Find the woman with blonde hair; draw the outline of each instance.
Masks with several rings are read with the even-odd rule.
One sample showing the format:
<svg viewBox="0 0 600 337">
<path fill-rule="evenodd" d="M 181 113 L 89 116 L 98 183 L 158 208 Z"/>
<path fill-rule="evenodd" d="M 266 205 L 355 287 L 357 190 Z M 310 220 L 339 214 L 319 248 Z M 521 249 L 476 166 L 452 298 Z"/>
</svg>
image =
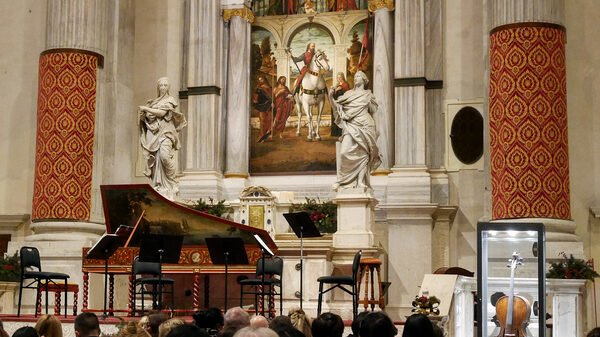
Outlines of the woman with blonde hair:
<svg viewBox="0 0 600 337">
<path fill-rule="evenodd" d="M 35 326 L 35 330 L 38 332 L 39 336 L 52 337 L 63 337 L 63 334 L 61 322 L 56 316 L 52 315 L 42 315 L 38 320 Z"/>
<path fill-rule="evenodd" d="M 293 326 L 307 337 L 312 337 L 311 328 L 311 322 L 309 318 L 308 318 L 303 310 L 297 307 L 293 307 L 295 308 L 291 308 L 288 314 Z"/>
<path fill-rule="evenodd" d="M 158 330 L 158 336 L 160 337 L 164 337 L 168 335 L 171 330 L 177 326 L 185 324 L 185 323 L 182 319 L 176 318 L 172 318 L 165 321 L 159 325 Z"/>
</svg>

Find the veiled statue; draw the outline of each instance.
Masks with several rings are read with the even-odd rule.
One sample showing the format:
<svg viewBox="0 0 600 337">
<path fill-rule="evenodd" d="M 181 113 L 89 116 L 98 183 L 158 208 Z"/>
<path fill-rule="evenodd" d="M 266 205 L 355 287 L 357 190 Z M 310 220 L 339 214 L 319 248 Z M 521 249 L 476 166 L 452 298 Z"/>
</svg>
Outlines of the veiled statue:
<svg viewBox="0 0 600 337">
<path fill-rule="evenodd" d="M 176 178 L 176 151 L 181 147 L 178 135 L 180 130 L 187 125 L 184 115 L 176 110 L 178 103 L 169 93 L 170 84 L 167 77 L 163 77 L 157 80 L 157 97 L 148 101 L 145 105 L 139 106 L 139 122 L 140 140 L 144 161 L 144 174 L 151 179 L 151 185 L 161 194 L 172 201 L 178 192 L 178 184 Z"/>
<path fill-rule="evenodd" d="M 354 77 L 355 87 L 334 99 L 335 88 L 330 89 L 329 96 L 333 110 L 334 122 L 342 129 L 341 144 L 338 155 L 339 162 L 336 182 L 333 187 L 336 191 L 347 188 L 371 188 L 370 181 L 370 175 L 381 163 L 381 156 L 376 141 L 378 136 L 374 119 L 372 115 L 376 112 L 378 106 L 371 90 L 367 89 L 368 79 L 364 72 L 358 71 Z"/>
</svg>

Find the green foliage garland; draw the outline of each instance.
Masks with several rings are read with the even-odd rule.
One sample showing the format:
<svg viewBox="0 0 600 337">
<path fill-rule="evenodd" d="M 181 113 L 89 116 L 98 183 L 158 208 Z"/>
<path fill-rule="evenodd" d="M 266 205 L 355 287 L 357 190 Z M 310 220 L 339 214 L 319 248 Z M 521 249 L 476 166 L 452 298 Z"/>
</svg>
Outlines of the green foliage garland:
<svg viewBox="0 0 600 337">
<path fill-rule="evenodd" d="M 292 202 L 291 209 L 292 212 L 306 211 L 310 216 L 312 220 L 321 233 L 333 233 L 337 231 L 337 205 L 331 201 L 321 202 L 320 199 L 310 198 L 306 197 L 304 203 L 296 204 Z"/>
<path fill-rule="evenodd" d="M 585 279 L 592 280 L 595 278 L 600 276 L 591 266 L 591 261 L 585 261 L 582 259 L 576 259 L 572 254 L 568 257 L 564 252 L 560 252 L 563 258 L 560 262 L 551 263 L 550 267 L 546 275 L 547 278 L 562 279 Z"/>
</svg>

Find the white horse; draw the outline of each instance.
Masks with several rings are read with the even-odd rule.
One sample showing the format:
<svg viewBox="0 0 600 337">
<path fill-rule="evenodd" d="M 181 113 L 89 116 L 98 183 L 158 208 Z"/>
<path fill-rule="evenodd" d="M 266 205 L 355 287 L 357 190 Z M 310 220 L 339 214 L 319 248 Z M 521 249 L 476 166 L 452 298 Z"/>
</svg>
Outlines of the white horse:
<svg viewBox="0 0 600 337">
<path fill-rule="evenodd" d="M 327 89 L 325 81 L 321 74 L 321 70 L 329 71 L 331 69 L 328 62 L 327 58 L 323 52 L 319 50 L 313 57 L 307 71 L 302 80 L 302 87 L 300 91 L 293 96 L 296 104 L 298 120 L 296 135 L 300 135 L 302 112 L 303 110 L 307 117 L 308 134 L 307 140 L 320 140 L 319 130 L 325 97 L 327 97 Z M 313 119 L 312 108 L 316 106 L 318 110 L 317 116 L 316 125 L 313 125 Z"/>
</svg>

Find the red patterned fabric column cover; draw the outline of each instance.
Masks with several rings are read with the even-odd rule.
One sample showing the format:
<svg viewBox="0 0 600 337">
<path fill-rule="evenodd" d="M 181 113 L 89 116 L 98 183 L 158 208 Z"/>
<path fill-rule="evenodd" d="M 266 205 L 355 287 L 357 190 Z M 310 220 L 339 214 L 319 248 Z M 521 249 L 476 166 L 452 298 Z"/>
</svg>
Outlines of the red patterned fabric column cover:
<svg viewBox="0 0 600 337">
<path fill-rule="evenodd" d="M 67 50 L 52 50 L 41 54 L 39 64 L 38 107 L 37 116 L 36 153 L 32 218 L 34 221 L 58 219 L 88 221 L 90 216 L 91 200 L 92 169 L 96 100 L 96 80 L 98 57 L 85 51 Z"/>
<path fill-rule="evenodd" d="M 566 34 L 564 28 L 558 25 L 541 23 L 524 23 L 498 27 L 490 32 L 490 88 L 489 105 L 492 197 L 492 219 L 527 218 L 541 218 L 570 219 L 570 206 L 566 94 L 565 46 Z"/>
</svg>

